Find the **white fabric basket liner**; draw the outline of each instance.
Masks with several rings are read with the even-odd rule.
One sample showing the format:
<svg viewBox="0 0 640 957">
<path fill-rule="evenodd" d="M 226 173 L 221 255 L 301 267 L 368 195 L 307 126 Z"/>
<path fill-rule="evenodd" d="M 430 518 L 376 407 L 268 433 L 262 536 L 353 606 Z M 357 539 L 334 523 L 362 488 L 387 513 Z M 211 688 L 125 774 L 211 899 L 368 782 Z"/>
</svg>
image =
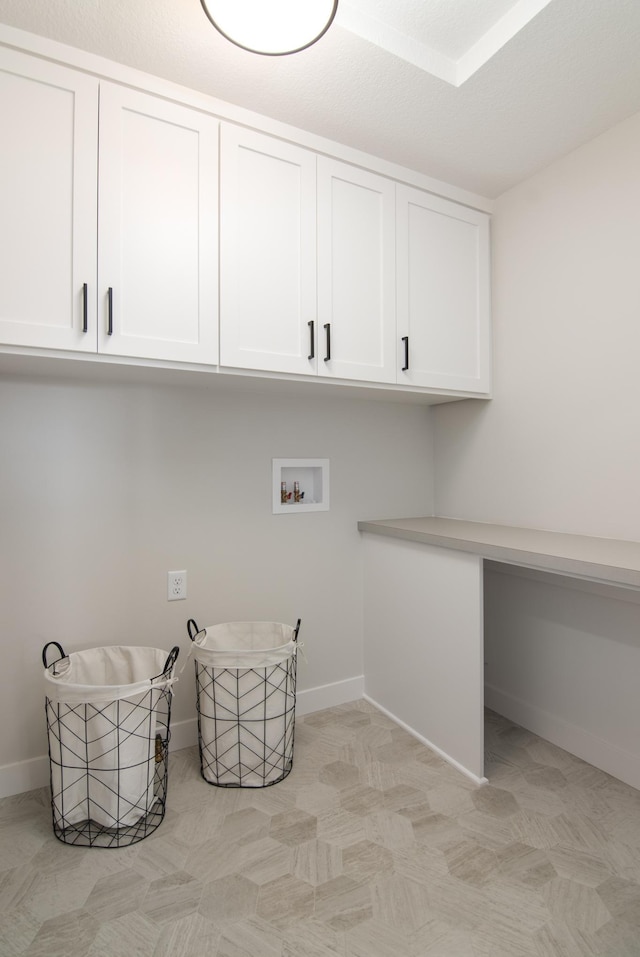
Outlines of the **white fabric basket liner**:
<svg viewBox="0 0 640 957">
<path fill-rule="evenodd" d="M 298 644 L 293 638 L 296 630 L 290 625 L 273 622 L 251 621 L 238 621 L 208 626 L 197 633 L 193 640 L 194 658 L 205 667 L 237 670 L 264 668 L 283 662 L 297 652 Z"/>
<path fill-rule="evenodd" d="M 295 639 L 296 629 L 290 625 L 272 622 L 240 621 L 209 626 L 199 631 L 193 638 L 193 650 L 197 665 L 203 670 L 199 675 L 199 738 L 204 778 L 212 784 L 255 787 L 278 781 L 291 766 L 293 747 L 293 726 L 295 703 L 295 679 L 289 663 L 295 658 L 299 645 Z"/>
<path fill-rule="evenodd" d="M 161 677 L 168 655 L 166 651 L 154 648 L 130 646 L 108 646 L 72 653 L 56 662 L 44 671 L 45 691 L 49 700 L 71 704 L 84 703 L 100 704 L 122 699 L 135 697 L 148 691 L 150 687 L 159 688 L 169 687 L 173 681 L 173 676 Z"/>
<path fill-rule="evenodd" d="M 59 825 L 63 828 L 91 820 L 104 827 L 119 828 L 134 825 L 149 813 L 156 801 L 154 791 L 156 734 L 166 737 L 168 730 L 156 721 L 156 705 L 159 693 L 173 684 L 174 676 L 160 679 L 168 657 L 167 651 L 143 647 L 112 646 L 72 653 L 51 665 L 44 673 L 46 693 L 56 726 L 50 729 L 51 785 Z"/>
</svg>

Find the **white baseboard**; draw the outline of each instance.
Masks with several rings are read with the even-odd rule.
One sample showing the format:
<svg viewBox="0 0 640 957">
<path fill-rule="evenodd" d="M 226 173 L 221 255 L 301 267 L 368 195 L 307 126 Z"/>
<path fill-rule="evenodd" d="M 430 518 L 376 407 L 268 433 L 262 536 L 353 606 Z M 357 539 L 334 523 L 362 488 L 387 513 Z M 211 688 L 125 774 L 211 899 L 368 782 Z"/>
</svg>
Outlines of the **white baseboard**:
<svg viewBox="0 0 640 957">
<path fill-rule="evenodd" d="M 479 777 L 470 771 L 399 718 L 368 695 L 364 693 L 362 697 L 427 747 L 439 756 L 458 771 L 478 785 L 487 783 L 487 779 L 483 777 Z"/>
<path fill-rule="evenodd" d="M 364 679 L 361 675 L 353 678 L 298 692 L 296 698 L 296 713 L 301 716 L 363 698 Z M 47 755 L 33 759 L 0 766 L 0 798 L 22 793 L 49 785 L 49 760 Z M 197 718 L 171 722 L 171 750 L 177 750 L 197 744 Z"/>
<path fill-rule="evenodd" d="M 174 751 L 193 746 L 198 744 L 197 731 L 197 717 L 180 721 L 171 721 L 170 751 Z"/>
<path fill-rule="evenodd" d="M 511 695 L 491 685 L 485 685 L 485 706 L 490 709 L 605 772 L 637 789 L 640 789 L 640 755 L 626 751 L 584 729 L 571 724 L 559 717 Z"/>
<path fill-rule="evenodd" d="M 21 793 L 49 785 L 50 781 L 49 760 L 47 755 L 33 759 L 14 763 L 0 767 L 0 798 Z"/>
<path fill-rule="evenodd" d="M 298 692 L 296 698 L 296 712 L 301 716 L 361 699 L 364 693 L 364 675 Z"/>
</svg>

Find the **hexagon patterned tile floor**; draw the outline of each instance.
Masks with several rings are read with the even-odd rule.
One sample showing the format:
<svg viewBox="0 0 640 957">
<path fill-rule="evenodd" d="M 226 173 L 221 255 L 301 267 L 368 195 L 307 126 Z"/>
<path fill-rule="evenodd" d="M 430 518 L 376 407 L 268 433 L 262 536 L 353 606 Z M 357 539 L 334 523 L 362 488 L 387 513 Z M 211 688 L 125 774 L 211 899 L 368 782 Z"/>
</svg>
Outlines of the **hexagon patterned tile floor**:
<svg viewBox="0 0 640 957">
<path fill-rule="evenodd" d="M 479 789 L 365 701 L 297 718 L 294 769 L 286 780 L 267 789 L 215 789 L 201 780 L 196 747 L 176 752 L 170 757 L 168 810 L 157 832 L 135 846 L 118 850 L 67 847 L 53 838 L 46 788 L 0 801 L 0 952 L 3 957 L 383 957 L 640 957 L 640 793 L 489 711 L 486 716 L 487 785 Z"/>
</svg>

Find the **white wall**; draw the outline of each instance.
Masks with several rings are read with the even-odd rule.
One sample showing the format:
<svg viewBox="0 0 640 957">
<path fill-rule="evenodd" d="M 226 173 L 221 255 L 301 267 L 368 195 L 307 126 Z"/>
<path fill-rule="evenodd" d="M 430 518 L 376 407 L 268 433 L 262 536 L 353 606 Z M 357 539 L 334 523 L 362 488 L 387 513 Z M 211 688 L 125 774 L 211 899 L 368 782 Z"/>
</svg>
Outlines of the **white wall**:
<svg viewBox="0 0 640 957">
<path fill-rule="evenodd" d="M 490 562 L 485 563 L 485 704 L 632 785 L 640 789 L 640 697 L 637 683 L 640 666 L 640 591 L 592 585 L 562 576 L 522 571 L 518 568 Z"/>
<path fill-rule="evenodd" d="M 237 390 L 75 383 L 17 378 L 0 381 L 1 509 L 0 637 L 2 652 L 0 675 L 0 766 L 37 758 L 46 752 L 40 653 L 46 640 L 59 640 L 67 651 L 104 644 L 137 643 L 187 650 L 186 621 L 191 615 L 202 625 L 233 619 L 303 620 L 301 635 L 309 663 L 300 662 L 300 691 L 362 675 L 362 609 L 361 548 L 357 519 L 432 511 L 432 451 L 430 410 L 422 406 L 333 398 L 294 399 Z M 271 459 L 275 457 L 329 457 L 332 508 L 327 512 L 274 516 L 271 512 Z M 181 722 L 195 716 L 191 665 L 176 688 L 174 719 Z M 188 600 L 166 602 L 166 572 L 175 569 L 188 570 Z"/>
<path fill-rule="evenodd" d="M 640 440 L 640 375 L 640 118 L 638 114 L 497 199 L 493 223 L 494 401 L 487 404 L 467 403 L 445 405 L 435 409 L 437 466 L 436 501 L 438 514 L 636 540 L 640 539 Z"/>
<path fill-rule="evenodd" d="M 436 460 L 436 512 L 442 515 L 640 541 L 640 113 L 498 198 L 493 224 L 494 397 L 490 404 L 459 403 L 434 409 Z M 487 576 L 487 642 L 494 656 L 514 667 L 490 665 L 493 690 L 518 698 L 511 716 L 523 721 L 523 713 L 545 715 L 546 735 L 555 719 L 560 742 L 563 724 L 605 739 L 612 749 L 627 736 L 626 726 L 638 728 L 637 708 L 616 709 L 614 723 L 588 728 L 578 706 L 567 711 L 574 683 L 580 680 L 596 711 L 603 714 L 612 693 L 627 687 L 628 668 L 640 676 L 640 606 L 539 582 L 519 582 L 517 594 L 508 576 Z M 528 685 L 515 665 L 530 660 L 531 608 L 544 623 L 544 666 L 549 676 L 564 675 L 543 693 L 533 676 Z M 578 633 L 568 634 L 564 623 L 573 615 Z M 597 613 L 598 627 L 590 630 L 585 623 Z M 573 672 L 565 663 L 574 658 Z"/>
</svg>

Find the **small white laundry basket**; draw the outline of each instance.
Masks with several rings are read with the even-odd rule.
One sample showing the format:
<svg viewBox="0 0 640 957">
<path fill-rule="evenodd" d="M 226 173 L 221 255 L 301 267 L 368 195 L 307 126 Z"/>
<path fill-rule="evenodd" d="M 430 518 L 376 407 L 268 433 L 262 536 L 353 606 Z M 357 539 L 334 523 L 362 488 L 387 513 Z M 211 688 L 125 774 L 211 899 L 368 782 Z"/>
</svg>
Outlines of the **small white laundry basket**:
<svg viewBox="0 0 640 957">
<path fill-rule="evenodd" d="M 192 642 L 195 660 L 199 745 L 202 777 L 209 783 L 221 787 L 257 788 L 276 784 L 289 774 L 293 761 L 297 654 L 300 619 L 295 627 L 273 622 L 229 622 L 200 629 L 191 618 L 186 626 Z"/>
<path fill-rule="evenodd" d="M 171 699 L 178 648 L 174 647 L 170 653 L 155 648 L 124 646 L 94 648 L 66 655 L 58 642 L 50 642 L 43 648 L 43 657 L 53 823 L 54 834 L 63 842 L 83 846 L 123 847 L 140 841 L 156 829 L 164 817 L 167 789 Z M 51 664 L 47 663 L 49 650 L 53 645 L 61 656 Z"/>
</svg>

